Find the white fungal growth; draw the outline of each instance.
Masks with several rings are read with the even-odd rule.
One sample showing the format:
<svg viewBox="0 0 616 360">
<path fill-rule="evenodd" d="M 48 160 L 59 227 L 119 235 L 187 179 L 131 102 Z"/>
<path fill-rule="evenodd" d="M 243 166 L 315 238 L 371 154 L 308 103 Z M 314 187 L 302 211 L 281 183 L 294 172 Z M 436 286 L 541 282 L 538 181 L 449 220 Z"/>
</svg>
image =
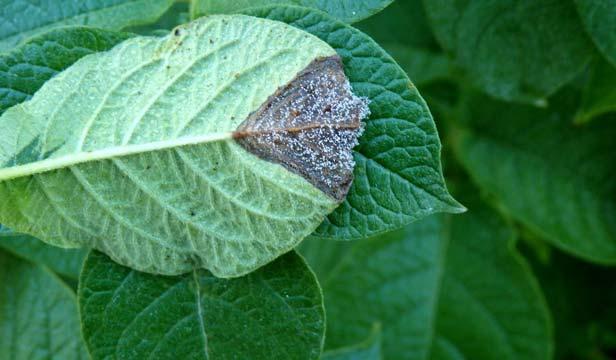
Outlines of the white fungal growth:
<svg viewBox="0 0 616 360">
<path fill-rule="evenodd" d="M 352 150 L 358 143 L 358 138 L 363 130 L 361 120 L 369 115 L 368 100 L 354 95 L 343 71 L 339 57 L 329 57 L 316 60 L 286 86 L 280 89 L 273 95 L 238 128 L 235 138 L 243 147 L 260 157 L 281 164 L 290 170 L 301 175 L 320 189 L 338 200 L 342 200 L 350 187 L 354 165 Z"/>
</svg>

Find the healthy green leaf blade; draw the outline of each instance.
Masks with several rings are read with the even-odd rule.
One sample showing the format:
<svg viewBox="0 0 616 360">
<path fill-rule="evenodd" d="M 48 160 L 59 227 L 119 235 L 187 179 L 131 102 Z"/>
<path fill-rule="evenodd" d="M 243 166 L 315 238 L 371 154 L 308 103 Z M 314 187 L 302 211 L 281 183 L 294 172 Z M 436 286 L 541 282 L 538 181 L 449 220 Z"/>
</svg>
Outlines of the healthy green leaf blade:
<svg viewBox="0 0 616 360">
<path fill-rule="evenodd" d="M 302 259 L 293 252 L 244 277 L 228 280 L 217 278 L 202 269 L 179 277 L 168 277 L 145 274 L 116 264 L 103 254 L 92 252 L 86 261 L 80 282 L 79 297 L 84 336 L 93 360 L 110 358 L 127 359 L 296 359 L 317 359 L 321 352 L 325 326 L 325 317 L 320 289 L 315 277 Z"/>
<path fill-rule="evenodd" d="M 458 157 L 480 187 L 491 196 L 508 215 L 527 226 L 535 233 L 561 249 L 588 260 L 608 264 L 616 264 L 616 170 L 616 150 L 613 145 L 616 134 L 616 121 L 593 122 L 583 127 L 573 125 L 573 118 L 578 102 L 578 93 L 565 92 L 553 98 L 553 106 L 547 109 L 539 109 L 528 106 L 517 106 L 492 100 L 476 94 L 471 95 L 465 102 L 460 129 L 453 133 L 453 142 Z"/>
<path fill-rule="evenodd" d="M 72 0 L 0 0 L 0 52 L 7 51 L 26 38 L 42 33 L 54 28 L 73 25 L 84 25 L 111 30 L 120 30 L 126 27 L 155 22 L 172 4 L 174 0 L 94 0 L 90 1 Z"/>
<path fill-rule="evenodd" d="M 9 108 L 30 98 L 45 82 L 83 57 L 96 52 L 109 50 L 118 43 L 128 38 L 128 34 L 83 27 L 70 27 L 54 30 L 36 37 L 4 54 L 0 54 L 0 115 Z"/>
<path fill-rule="evenodd" d="M 78 359 L 88 359 L 84 344 L 81 337 L 75 294 L 59 279 L 52 273 L 43 267 L 16 258 L 4 252 L 0 251 L 0 316 L 0 351 L 2 358 L 14 360 L 63 359 L 69 360 Z"/>
<path fill-rule="evenodd" d="M 575 123 L 585 123 L 597 117 L 610 112 L 616 112 L 616 76 L 616 67 L 612 66 L 604 60 L 598 60 L 591 66 L 589 77 L 582 93 L 582 102 L 575 117 Z"/>
<path fill-rule="evenodd" d="M 482 1 L 460 0 L 425 0 L 424 4 L 436 36 L 441 44 L 469 74 L 469 78 L 485 92 L 500 99 L 544 105 L 547 97 L 580 73 L 592 57 L 592 44 L 584 32 L 573 2 L 556 0 L 530 0 Z"/>
<path fill-rule="evenodd" d="M 386 359 L 533 359 L 549 359 L 552 351 L 550 319 L 540 291 L 527 265 L 512 247 L 513 233 L 502 220 L 478 201 L 465 199 L 470 209 L 468 214 L 453 216 L 434 216 L 413 224 L 402 231 L 359 242 L 342 259 L 338 267 L 322 282 L 328 321 L 326 349 L 331 349 L 363 339 L 369 334 L 373 322 L 381 322 L 383 330 L 383 354 Z"/>
<path fill-rule="evenodd" d="M 323 360 L 382 360 L 381 347 L 381 332 L 380 325 L 374 326 L 372 334 L 366 340 L 359 344 L 335 350 L 326 351 L 321 358 Z"/>
<path fill-rule="evenodd" d="M 82 249 L 64 249 L 51 246 L 46 244 L 40 240 L 30 236 L 16 233 L 0 225 L 0 247 L 18 256 L 36 263 L 47 266 L 56 273 L 69 277 L 76 280 L 79 276 L 80 270 L 88 250 Z"/>
<path fill-rule="evenodd" d="M 441 146 L 433 119 L 426 104 L 401 68 L 369 37 L 347 25 L 317 12 L 305 8 L 280 6 L 253 10 L 250 14 L 284 22 L 314 34 L 335 48 L 345 64 L 345 71 L 356 94 L 369 98 L 371 115 L 367 122 L 359 146 L 355 148 L 355 180 L 345 200 L 314 233 L 315 237 L 342 239 L 358 239 L 392 230 L 436 212 L 460 212 L 465 210 L 448 193 L 443 179 L 440 160 Z"/>
<path fill-rule="evenodd" d="M 166 38 L 134 37 L 106 52 L 89 55 L 46 83 L 30 101 L 7 110 L 0 119 L 0 196 L 5 200 L 0 206 L 0 221 L 17 232 L 26 232 L 60 247 L 88 246 L 100 249 L 119 262 L 143 271 L 176 275 L 202 266 L 225 278 L 248 273 L 294 247 L 320 224 L 325 216 L 337 206 L 350 186 L 353 162 L 351 152 L 367 105 L 352 94 L 334 50 L 316 37 L 278 22 L 237 15 L 207 17 L 177 29 Z M 286 104 L 297 96 L 299 101 Z"/>
<path fill-rule="evenodd" d="M 590 36 L 599 49 L 612 65 L 616 67 L 616 3 L 612 0 L 575 0 L 576 5 L 585 27 Z"/>
<path fill-rule="evenodd" d="M 191 16 L 194 18 L 204 15 L 211 14 L 218 14 L 222 13 L 226 14 L 242 12 L 248 9 L 272 5 L 296 5 L 319 10 L 326 13 L 335 18 L 348 23 L 356 22 L 369 17 L 387 7 L 394 0 L 363 0 L 359 1 L 355 0 L 191 0 Z"/>
</svg>

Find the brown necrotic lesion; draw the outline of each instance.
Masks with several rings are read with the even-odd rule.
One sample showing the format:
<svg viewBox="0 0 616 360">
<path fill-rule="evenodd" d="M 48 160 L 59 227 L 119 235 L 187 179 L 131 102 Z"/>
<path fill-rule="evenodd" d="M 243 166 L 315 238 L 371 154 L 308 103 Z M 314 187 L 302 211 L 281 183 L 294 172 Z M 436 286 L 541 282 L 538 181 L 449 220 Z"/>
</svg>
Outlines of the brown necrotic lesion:
<svg viewBox="0 0 616 360">
<path fill-rule="evenodd" d="M 353 94 L 349 82 L 344 73 L 342 63 L 338 56 L 315 59 L 308 67 L 298 74 L 294 80 L 279 89 L 257 110 L 250 115 L 238 128 L 234 135 L 235 141 L 248 151 L 263 159 L 282 165 L 290 171 L 300 175 L 316 187 L 338 201 L 344 199 L 352 183 L 354 163 L 352 149 L 357 145 L 362 129 L 362 119 L 369 115 L 368 99 L 358 97 Z"/>
</svg>

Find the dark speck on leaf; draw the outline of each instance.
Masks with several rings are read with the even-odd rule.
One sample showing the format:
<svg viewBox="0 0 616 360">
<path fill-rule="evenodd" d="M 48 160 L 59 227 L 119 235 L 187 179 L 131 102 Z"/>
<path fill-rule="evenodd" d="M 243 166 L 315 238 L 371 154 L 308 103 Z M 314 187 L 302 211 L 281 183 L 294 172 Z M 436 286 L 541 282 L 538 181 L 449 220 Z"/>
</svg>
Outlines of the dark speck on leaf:
<svg viewBox="0 0 616 360">
<path fill-rule="evenodd" d="M 175 29 L 174 34 L 176 36 L 180 36 L 181 34 L 181 30 L 179 29 Z"/>
</svg>

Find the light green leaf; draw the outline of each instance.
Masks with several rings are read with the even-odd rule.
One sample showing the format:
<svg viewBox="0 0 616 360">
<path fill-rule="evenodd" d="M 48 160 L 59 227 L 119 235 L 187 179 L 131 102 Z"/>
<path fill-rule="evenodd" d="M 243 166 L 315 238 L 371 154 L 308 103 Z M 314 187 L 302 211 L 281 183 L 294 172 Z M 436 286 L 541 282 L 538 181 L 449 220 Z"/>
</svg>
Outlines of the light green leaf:
<svg viewBox="0 0 616 360">
<path fill-rule="evenodd" d="M 616 67 L 612 66 L 604 60 L 597 60 L 590 69 L 590 74 L 583 91 L 581 105 L 577 112 L 575 119 L 575 123 L 585 123 L 603 114 L 611 112 L 616 112 Z"/>
<path fill-rule="evenodd" d="M 88 359 L 84 344 L 81 337 L 75 294 L 59 279 L 47 269 L 16 258 L 0 250 L 0 320 L 0 353 L 3 359 L 19 360 L 58 359 L 68 360 L 79 359 Z"/>
<path fill-rule="evenodd" d="M 48 80 L 61 71 L 67 68 L 79 59 L 95 52 L 108 50 L 118 43 L 128 38 L 129 34 L 82 27 L 66 27 L 68 28 L 57 29 L 33 38 L 25 43 L 4 54 L 0 54 L 0 114 L 15 105 L 29 99 Z"/>
<path fill-rule="evenodd" d="M 296 5 L 319 10 L 328 14 L 333 17 L 345 22 L 350 23 L 356 22 L 369 17 L 387 7 L 394 0 L 286 0 L 191 0 L 191 16 L 194 18 L 208 14 L 218 14 L 223 13 L 228 14 L 242 12 L 248 9 L 272 5 Z"/>
<path fill-rule="evenodd" d="M 145 274 L 116 264 L 103 254 L 92 252 L 86 261 L 80 282 L 79 297 L 84 336 L 93 359 L 268 359 L 317 359 L 321 353 L 325 327 L 325 317 L 320 289 L 315 277 L 302 259 L 294 252 L 289 253 L 264 267 L 244 277 L 228 280 L 217 278 L 202 269 L 179 277 L 168 277 Z"/>
<path fill-rule="evenodd" d="M 76 250 L 72 249 L 64 249 L 51 246 L 31 236 L 16 233 L 0 225 L 0 247 L 16 255 L 33 262 L 47 266 L 56 273 L 69 277 L 76 280 L 79 276 L 81 269 L 87 250 L 83 249 Z"/>
<path fill-rule="evenodd" d="M 328 321 L 326 349 L 331 349 L 362 340 L 368 335 L 374 322 L 381 322 L 383 330 L 383 354 L 386 359 L 478 359 L 482 360 L 527 359 L 532 360 L 549 359 L 552 351 L 550 319 L 540 291 L 527 265 L 513 248 L 513 233 L 502 220 L 478 201 L 464 198 L 470 212 L 456 216 L 434 216 L 411 225 L 402 231 L 359 242 L 340 260 L 340 264 L 322 282 Z"/>
<path fill-rule="evenodd" d="M 599 49 L 614 67 L 616 65 L 616 2 L 612 0 L 575 0 L 579 14 L 586 29 L 592 39 Z"/>
<path fill-rule="evenodd" d="M 349 186 L 352 166 L 350 149 L 356 141 L 360 119 L 366 114 L 364 101 L 352 96 L 333 49 L 314 36 L 278 22 L 237 15 L 208 17 L 183 26 L 164 38 L 134 37 L 108 51 L 87 56 L 45 84 L 30 101 L 11 108 L 0 119 L 0 198 L 0 222 L 16 231 L 28 233 L 51 244 L 63 247 L 89 246 L 104 251 L 115 260 L 142 271 L 177 275 L 202 266 L 218 276 L 231 277 L 248 273 L 295 247 L 305 237 L 309 235 L 340 202 Z M 298 80 L 302 86 L 321 86 L 324 81 L 337 81 L 325 92 L 301 97 L 302 102 L 284 105 L 297 84 L 280 90 L 285 97 L 268 98 L 310 65 L 310 70 Z M 285 112 L 269 118 L 270 108 Z M 311 162 L 302 158 L 314 155 L 321 161 Z M 285 147 L 297 146 L 289 156 Z M 321 115 L 318 106 L 330 106 Z"/>
<path fill-rule="evenodd" d="M 573 120 L 579 97 L 578 93 L 564 92 L 552 99 L 553 106 L 547 109 L 539 109 L 528 106 L 516 106 L 491 100 L 475 94 L 469 96 L 461 112 L 462 123 L 452 139 L 458 157 L 480 187 L 491 196 L 508 215 L 529 227 L 532 231 L 561 249 L 588 260 L 608 264 L 616 264 L 616 150 L 613 143 L 616 136 L 616 121 L 593 122 L 583 127 L 573 125 Z"/>
<path fill-rule="evenodd" d="M 84 25 L 111 30 L 120 30 L 126 27 L 155 22 L 172 4 L 174 0 L 93 0 L 89 1 L 75 0 L 48 0 L 44 1 L 32 0 L 0 0 L 0 52 L 7 51 L 24 39 L 47 31 L 54 28 L 73 25 Z"/>
<path fill-rule="evenodd" d="M 469 78 L 485 92 L 500 99 L 545 105 L 546 98 L 581 72 L 592 56 L 592 44 L 585 34 L 574 5 L 572 1 L 551 0 L 513 0 L 491 1 L 451 0 L 424 0 L 424 4 L 436 36 L 441 44 L 469 74 Z"/>
<path fill-rule="evenodd" d="M 443 179 L 440 160 L 441 146 L 433 119 L 427 106 L 417 90 L 394 60 L 369 37 L 353 28 L 320 13 L 305 8 L 280 6 L 253 10 L 250 14 L 285 22 L 316 35 L 334 48 L 343 59 L 345 71 L 356 94 L 369 98 L 371 115 L 367 122 L 359 146 L 355 148 L 355 179 L 346 199 L 313 234 L 317 237 L 341 240 L 362 238 L 392 230 L 436 212 L 460 212 L 465 210 L 448 193 Z"/>
<path fill-rule="evenodd" d="M 382 360 L 381 349 L 381 330 L 380 325 L 374 326 L 372 334 L 364 341 L 356 345 L 335 350 L 326 351 L 321 358 L 323 360 Z"/>
</svg>

